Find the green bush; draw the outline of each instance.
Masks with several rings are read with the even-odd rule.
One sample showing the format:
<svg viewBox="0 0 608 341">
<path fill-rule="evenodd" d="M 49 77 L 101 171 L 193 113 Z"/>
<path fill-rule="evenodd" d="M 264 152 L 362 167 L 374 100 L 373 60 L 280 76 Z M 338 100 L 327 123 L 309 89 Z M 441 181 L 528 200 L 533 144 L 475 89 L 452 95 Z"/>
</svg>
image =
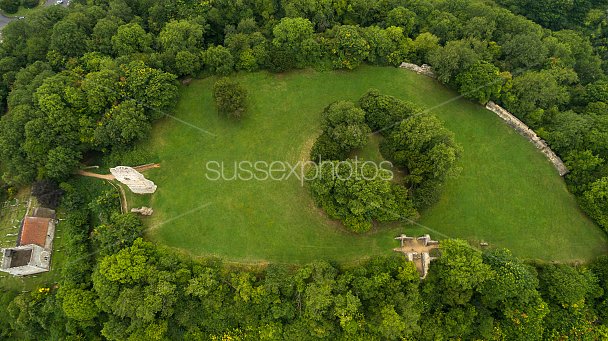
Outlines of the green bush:
<svg viewBox="0 0 608 341">
<path fill-rule="evenodd" d="M 335 141 L 325 132 L 318 137 L 313 146 L 310 155 L 310 159 L 316 162 L 319 161 L 324 160 L 328 161 L 333 160 L 344 160 L 347 155 L 347 151 L 340 147 L 340 145 Z"/>
<path fill-rule="evenodd" d="M 122 149 L 114 150 L 109 154 L 105 155 L 102 160 L 103 165 L 109 167 L 114 167 L 119 165 L 136 166 L 157 162 L 159 161 L 158 156 L 154 154 L 147 150 L 144 150 L 140 148 L 130 148 L 126 149 Z"/>
<path fill-rule="evenodd" d="M 32 8 L 37 7 L 40 3 L 40 1 L 38 0 L 23 0 L 22 3 L 23 6 L 27 8 Z"/>
<path fill-rule="evenodd" d="M 233 81 L 228 78 L 221 78 L 213 85 L 213 96 L 219 113 L 232 118 L 241 118 L 245 113 L 247 109 L 247 92 L 245 88 L 237 82 Z"/>
<path fill-rule="evenodd" d="M 366 122 L 373 132 L 379 132 L 383 135 L 387 135 L 394 126 L 399 122 L 415 113 L 423 111 L 411 102 L 403 101 L 392 96 L 382 95 L 377 89 L 371 89 L 359 99 L 358 104 L 365 112 Z"/>
<path fill-rule="evenodd" d="M 295 61 L 290 53 L 285 49 L 281 47 L 275 47 L 273 46 L 270 51 L 270 56 L 268 59 L 268 68 L 273 72 L 279 73 L 295 68 Z"/>
<path fill-rule="evenodd" d="M 0 9 L 6 13 L 7 14 L 13 14 L 17 12 L 19 8 L 20 4 L 20 0 L 0 0 Z"/>
</svg>

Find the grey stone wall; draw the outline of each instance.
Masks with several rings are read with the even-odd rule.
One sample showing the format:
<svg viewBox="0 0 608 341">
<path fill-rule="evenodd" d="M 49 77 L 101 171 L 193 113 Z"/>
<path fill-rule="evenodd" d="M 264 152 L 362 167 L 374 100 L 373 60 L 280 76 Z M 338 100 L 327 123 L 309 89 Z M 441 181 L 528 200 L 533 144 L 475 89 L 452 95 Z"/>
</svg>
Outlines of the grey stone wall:
<svg viewBox="0 0 608 341">
<path fill-rule="evenodd" d="M 487 109 L 493 112 L 501 118 L 519 133 L 525 137 L 541 151 L 549 160 L 557 170 L 560 176 L 563 176 L 569 172 L 564 163 L 538 135 L 524 123 L 512 114 L 500 106 L 491 101 L 486 104 L 486 109 Z"/>
<path fill-rule="evenodd" d="M 432 78 L 436 78 L 436 76 L 429 65 L 425 64 L 418 66 L 419 65 L 403 62 L 400 66 L 400 68 L 402 68 L 410 70 L 415 72 Z"/>
<path fill-rule="evenodd" d="M 563 162 L 537 134 L 524 123 L 512 114 L 503 108 L 491 101 L 486 104 L 486 109 L 487 109 L 493 112 L 501 118 L 509 125 L 519 133 L 525 137 L 541 151 L 549 160 L 553 164 L 560 176 L 565 176 L 569 171 Z M 414 64 L 404 62 L 399 66 L 401 67 L 432 78 L 436 78 L 436 76 L 429 65 L 424 64 L 421 66 Z"/>
</svg>

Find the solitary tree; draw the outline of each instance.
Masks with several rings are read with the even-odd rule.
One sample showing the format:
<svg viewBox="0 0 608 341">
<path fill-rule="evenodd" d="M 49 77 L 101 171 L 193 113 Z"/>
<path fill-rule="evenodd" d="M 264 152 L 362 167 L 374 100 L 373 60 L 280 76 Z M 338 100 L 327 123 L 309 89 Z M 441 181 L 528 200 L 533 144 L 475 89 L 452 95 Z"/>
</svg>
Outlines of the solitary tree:
<svg viewBox="0 0 608 341">
<path fill-rule="evenodd" d="M 213 91 L 213 96 L 219 113 L 234 118 L 240 118 L 245 114 L 247 107 L 247 91 L 242 85 L 235 81 L 233 81 L 228 78 L 221 78 L 214 84 Z"/>
</svg>

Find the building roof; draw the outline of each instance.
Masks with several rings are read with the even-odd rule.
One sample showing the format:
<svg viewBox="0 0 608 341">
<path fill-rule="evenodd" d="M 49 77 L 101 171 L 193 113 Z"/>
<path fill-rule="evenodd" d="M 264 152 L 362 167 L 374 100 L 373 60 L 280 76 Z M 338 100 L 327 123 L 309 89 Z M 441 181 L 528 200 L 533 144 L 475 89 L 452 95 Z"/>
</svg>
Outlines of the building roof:
<svg viewBox="0 0 608 341">
<path fill-rule="evenodd" d="M 24 220 L 19 241 L 19 245 L 23 245 L 34 244 L 40 246 L 44 248 L 46 243 L 47 236 L 49 224 L 51 219 L 50 218 L 34 217 L 26 217 Z"/>
</svg>

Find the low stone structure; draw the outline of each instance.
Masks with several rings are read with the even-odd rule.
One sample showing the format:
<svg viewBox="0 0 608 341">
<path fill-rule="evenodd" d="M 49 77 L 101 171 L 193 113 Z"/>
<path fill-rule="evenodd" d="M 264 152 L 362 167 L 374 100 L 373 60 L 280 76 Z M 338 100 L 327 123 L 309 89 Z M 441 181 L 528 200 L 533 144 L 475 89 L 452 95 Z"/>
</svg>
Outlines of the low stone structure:
<svg viewBox="0 0 608 341">
<path fill-rule="evenodd" d="M 519 133 L 525 137 L 539 149 L 549 160 L 557 170 L 560 176 L 563 176 L 569 172 L 567 168 L 563 162 L 537 134 L 524 123 L 512 114 L 494 102 L 491 101 L 486 104 L 486 109 L 491 111 L 504 120 L 507 124 L 513 128 Z"/>
<path fill-rule="evenodd" d="M 492 101 L 489 101 L 486 105 L 486 109 L 492 111 L 506 122 L 519 133 L 525 137 L 539 149 L 549 160 L 557 170 L 560 176 L 565 176 L 569 171 L 563 162 L 537 134 L 524 123 L 512 114 Z M 436 78 L 436 76 L 429 65 L 424 64 L 420 66 L 413 64 L 404 62 L 399 66 L 401 67 L 432 78 Z"/>
<path fill-rule="evenodd" d="M 152 208 L 147 207 L 143 206 L 145 207 L 137 208 L 132 208 L 131 211 L 133 213 L 138 213 L 144 216 L 151 216 L 153 213 L 154 212 Z"/>
<path fill-rule="evenodd" d="M 430 235 L 427 234 L 421 237 L 415 238 L 402 234 L 394 238 L 400 241 L 400 247 L 393 250 L 402 253 L 407 257 L 409 261 L 414 262 L 417 269 L 420 274 L 420 278 L 422 279 L 426 278 L 430 266 L 430 262 L 436 258 L 430 255 L 431 251 L 439 248 L 439 242 L 431 239 Z"/>
<path fill-rule="evenodd" d="M 418 66 L 419 65 L 403 62 L 400 66 L 400 68 L 404 68 L 415 72 L 432 78 L 436 78 L 436 76 L 429 65 L 425 64 Z"/>
<path fill-rule="evenodd" d="M 55 211 L 44 208 L 35 208 L 32 214 L 23 218 L 17 241 L 16 247 L 1 249 L 2 259 L 0 263 L 0 271 L 6 272 L 15 276 L 25 276 L 49 271 L 52 251 L 52 246 L 55 230 Z"/>
<path fill-rule="evenodd" d="M 153 182 L 147 179 L 143 175 L 133 168 L 125 166 L 118 166 L 110 169 L 111 174 L 115 177 L 115 179 L 124 184 L 127 185 L 132 192 L 138 194 L 150 194 L 156 191 L 157 187 Z"/>
</svg>

